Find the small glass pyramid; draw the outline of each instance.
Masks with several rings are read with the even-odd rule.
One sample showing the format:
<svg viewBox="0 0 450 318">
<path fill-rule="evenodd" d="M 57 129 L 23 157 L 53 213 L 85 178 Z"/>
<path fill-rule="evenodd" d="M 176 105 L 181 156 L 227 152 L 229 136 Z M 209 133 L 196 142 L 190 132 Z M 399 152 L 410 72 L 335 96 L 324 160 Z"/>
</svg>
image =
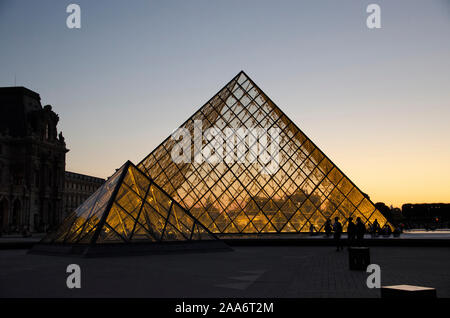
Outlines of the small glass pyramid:
<svg viewBox="0 0 450 318">
<path fill-rule="evenodd" d="M 66 218 L 58 229 L 43 239 L 40 243 L 89 244 L 123 243 L 144 242 L 194 241 L 199 240 L 218 240 L 215 236 L 211 233 L 188 212 L 172 199 L 146 175 L 141 172 L 135 165 L 128 161 L 109 178 L 99 189 L 71 214 Z"/>
</svg>

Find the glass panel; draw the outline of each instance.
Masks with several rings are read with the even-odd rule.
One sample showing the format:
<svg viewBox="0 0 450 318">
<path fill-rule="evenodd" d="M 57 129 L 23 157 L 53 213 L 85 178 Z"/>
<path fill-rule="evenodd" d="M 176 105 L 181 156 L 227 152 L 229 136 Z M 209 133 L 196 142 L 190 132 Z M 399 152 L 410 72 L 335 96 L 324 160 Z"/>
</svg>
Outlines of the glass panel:
<svg viewBox="0 0 450 318">
<path fill-rule="evenodd" d="M 137 216 L 139 212 L 143 202 L 143 200 L 126 186 L 127 185 L 123 185 L 119 190 L 119 192 L 116 200 L 115 201 L 120 207 L 134 218 L 137 218 Z"/>
<path fill-rule="evenodd" d="M 360 203 L 363 198 L 363 196 L 360 191 L 356 188 L 354 187 L 347 196 L 354 205 L 356 206 Z"/>
<path fill-rule="evenodd" d="M 274 226 L 277 231 L 281 231 L 281 230 L 286 223 L 288 219 L 287 218 L 281 211 L 278 211 L 273 217 L 271 220 L 271 222 Z"/>
<path fill-rule="evenodd" d="M 334 208 L 337 208 L 345 198 L 342 194 L 338 189 L 339 188 L 334 188 L 334 189 L 328 197 L 329 203 L 330 201 Z"/>
<path fill-rule="evenodd" d="M 193 235 L 192 240 L 196 239 L 197 240 L 212 240 L 214 239 L 200 224 L 196 223 Z M 194 236 L 195 234 L 195 238 Z"/>
<path fill-rule="evenodd" d="M 366 198 L 364 198 L 358 206 L 358 210 L 364 215 L 367 217 L 369 217 L 375 209 L 374 205 Z"/>
<path fill-rule="evenodd" d="M 168 223 L 167 222 L 166 227 L 163 236 L 161 240 L 164 241 L 182 241 L 188 239 L 182 235 L 182 233 L 177 230 L 172 224 Z"/>
<path fill-rule="evenodd" d="M 181 232 L 187 236 L 189 236 L 192 230 L 194 222 L 192 218 L 186 213 L 182 210 L 182 208 L 175 204 L 174 204 L 172 208 L 172 212 L 171 215 L 176 221 L 177 227 Z"/>
<path fill-rule="evenodd" d="M 348 199 L 345 199 L 339 207 L 338 209 L 341 215 L 346 219 L 348 219 L 352 214 L 356 208 Z M 345 225 L 344 223 L 343 225 Z"/>
<path fill-rule="evenodd" d="M 113 229 L 119 234 L 124 237 L 129 237 L 133 229 L 135 221 L 125 212 L 116 204 L 113 205 L 108 215 L 107 222 L 111 227 Z"/>
<path fill-rule="evenodd" d="M 126 175 L 123 181 L 123 183 L 124 183 L 130 187 L 134 192 L 142 198 L 144 197 L 150 183 L 149 179 L 148 178 L 143 176 L 138 170 L 131 166 L 130 166 Z"/>
<path fill-rule="evenodd" d="M 72 212 L 63 222 L 58 229 L 54 232 L 46 236 L 43 240 L 43 242 L 47 243 L 55 241 L 58 242 L 62 242 L 70 229 L 73 223 L 76 219 L 78 215 L 74 212 Z"/>
<path fill-rule="evenodd" d="M 139 217 L 139 223 L 143 225 L 152 236 L 156 238 L 161 238 L 162 234 L 166 221 L 167 220 L 158 213 L 148 204 L 144 204 L 141 213 Z"/>
<path fill-rule="evenodd" d="M 97 244 L 108 243 L 121 243 L 125 242 L 123 238 L 114 231 L 112 229 L 108 224 L 105 224 L 100 230 L 99 236 L 96 242 Z"/>
<path fill-rule="evenodd" d="M 147 232 L 142 225 L 138 224 L 136 224 L 136 227 L 132 237 L 132 241 L 143 241 L 156 242 L 156 239 Z"/>
<path fill-rule="evenodd" d="M 305 223 L 306 223 L 307 219 L 300 211 L 297 211 L 289 221 L 290 225 L 292 225 L 295 230 L 295 231 L 299 232 Z"/>
<path fill-rule="evenodd" d="M 338 189 L 343 193 L 341 194 L 347 195 L 353 187 L 353 186 L 349 180 L 347 178 L 343 178 L 339 183 L 338 185 Z"/>
<path fill-rule="evenodd" d="M 333 168 L 333 169 L 328 175 L 328 177 L 333 184 L 338 185 L 342 177 L 342 173 L 339 172 L 337 168 Z"/>
<path fill-rule="evenodd" d="M 258 232 L 260 232 L 268 222 L 268 220 L 264 213 L 260 212 L 253 218 L 252 222 Z"/>
<path fill-rule="evenodd" d="M 334 165 L 326 158 L 325 158 L 320 162 L 319 167 L 323 172 L 325 174 L 327 174 L 333 169 Z"/>
<path fill-rule="evenodd" d="M 327 199 L 325 200 L 324 200 L 319 209 L 324 217 L 327 218 L 331 218 L 331 217 L 334 212 L 336 208 L 334 204 L 333 204 Z"/>
<path fill-rule="evenodd" d="M 157 189 L 155 185 L 151 185 L 150 190 L 146 198 L 147 203 L 153 206 L 157 212 L 161 214 L 162 216 L 167 217 L 172 201 L 170 198 L 158 189 Z"/>
<path fill-rule="evenodd" d="M 306 217 L 309 218 L 315 212 L 316 208 L 312 202 L 308 199 L 303 204 L 300 209 L 301 213 Z"/>
</svg>

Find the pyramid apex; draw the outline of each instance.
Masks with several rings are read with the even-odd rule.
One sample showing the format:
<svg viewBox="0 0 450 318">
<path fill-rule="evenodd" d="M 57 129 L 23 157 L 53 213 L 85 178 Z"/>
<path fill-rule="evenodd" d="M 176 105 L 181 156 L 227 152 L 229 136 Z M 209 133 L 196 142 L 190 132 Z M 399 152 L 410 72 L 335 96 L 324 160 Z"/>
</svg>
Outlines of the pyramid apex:
<svg viewBox="0 0 450 318">
<path fill-rule="evenodd" d="M 126 166 L 131 166 L 129 165 L 134 166 L 136 165 L 132 162 L 133 161 L 128 160 L 123 164 Z"/>
<path fill-rule="evenodd" d="M 248 76 L 244 70 L 240 70 L 238 74 L 239 75 L 244 75 L 248 77 Z"/>
<path fill-rule="evenodd" d="M 246 74 L 244 70 L 240 70 L 235 77 L 241 77 L 239 76 L 244 75 L 246 77 L 248 77 L 247 72 Z"/>
<path fill-rule="evenodd" d="M 246 74 L 244 70 L 242 70 L 233 78 L 239 81 L 237 82 L 243 82 L 247 80 L 249 80 L 253 82 L 250 77 Z"/>
</svg>

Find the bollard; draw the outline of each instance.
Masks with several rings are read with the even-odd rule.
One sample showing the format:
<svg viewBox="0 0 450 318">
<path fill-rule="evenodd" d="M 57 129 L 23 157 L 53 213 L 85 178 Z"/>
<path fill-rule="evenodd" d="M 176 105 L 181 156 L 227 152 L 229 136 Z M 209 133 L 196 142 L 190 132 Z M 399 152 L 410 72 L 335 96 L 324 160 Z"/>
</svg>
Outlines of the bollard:
<svg viewBox="0 0 450 318">
<path fill-rule="evenodd" d="M 363 270 L 365 271 L 367 267 L 370 263 L 370 249 L 367 247 L 349 247 L 348 251 L 349 253 L 349 269 L 352 270 Z"/>
</svg>

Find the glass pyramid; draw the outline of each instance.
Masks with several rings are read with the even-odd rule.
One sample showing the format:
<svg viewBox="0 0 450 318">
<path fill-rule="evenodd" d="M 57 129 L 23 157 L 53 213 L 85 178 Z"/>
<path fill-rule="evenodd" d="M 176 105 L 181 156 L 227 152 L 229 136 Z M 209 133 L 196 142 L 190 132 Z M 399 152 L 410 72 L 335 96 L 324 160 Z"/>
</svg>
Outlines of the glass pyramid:
<svg viewBox="0 0 450 318">
<path fill-rule="evenodd" d="M 175 162 L 172 158 L 173 152 L 179 143 L 177 139 L 169 137 L 138 164 L 139 169 L 147 174 L 171 196 L 212 232 L 223 234 L 239 233 L 244 234 L 309 232 L 312 224 L 319 231 L 324 231 L 324 223 L 328 218 L 333 221 L 335 217 L 339 217 L 345 229 L 349 217 L 360 217 L 367 226 L 376 220 L 382 226 L 388 223 L 370 200 L 266 95 L 244 72 L 240 72 L 212 98 L 180 127 L 195 137 L 190 144 L 186 141 L 191 153 L 184 162 Z M 270 144 L 278 148 L 276 169 L 268 173 L 262 173 L 267 166 L 267 160 L 261 158 L 260 148 L 252 146 L 258 138 L 254 132 L 258 128 L 268 131 L 272 128 L 276 128 L 280 137 L 271 139 Z M 229 143 L 236 147 L 217 147 L 217 139 L 195 135 L 195 126 L 201 123 L 202 129 L 214 128 L 225 133 L 228 128 L 235 130 L 244 127 L 250 132 L 246 135 L 222 135 L 225 146 Z M 207 147 L 214 150 L 209 152 L 210 156 L 217 155 L 224 160 L 209 160 L 199 161 L 195 160 Z"/>
<path fill-rule="evenodd" d="M 215 236 L 211 233 L 188 212 L 170 197 L 146 175 L 141 172 L 135 165 L 128 161 L 119 169 L 90 197 L 70 215 L 66 218 L 58 229 L 43 239 L 41 243 L 92 244 L 145 242 L 189 241 L 196 240 L 218 240 Z"/>
</svg>

